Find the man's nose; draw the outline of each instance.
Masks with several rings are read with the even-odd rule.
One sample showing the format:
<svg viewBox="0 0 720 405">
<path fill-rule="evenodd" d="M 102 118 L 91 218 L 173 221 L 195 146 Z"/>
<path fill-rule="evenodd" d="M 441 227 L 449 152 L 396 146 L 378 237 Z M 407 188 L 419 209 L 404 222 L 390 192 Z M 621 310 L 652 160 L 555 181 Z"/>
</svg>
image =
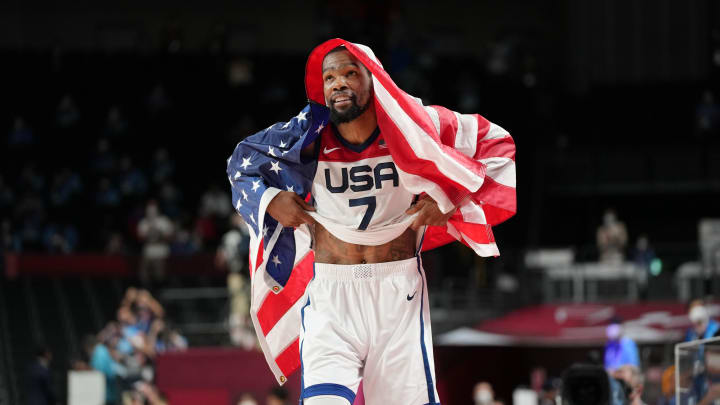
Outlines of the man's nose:
<svg viewBox="0 0 720 405">
<path fill-rule="evenodd" d="M 337 91 L 341 91 L 347 89 L 347 83 L 345 79 L 346 78 L 340 77 L 333 82 L 333 90 Z"/>
</svg>

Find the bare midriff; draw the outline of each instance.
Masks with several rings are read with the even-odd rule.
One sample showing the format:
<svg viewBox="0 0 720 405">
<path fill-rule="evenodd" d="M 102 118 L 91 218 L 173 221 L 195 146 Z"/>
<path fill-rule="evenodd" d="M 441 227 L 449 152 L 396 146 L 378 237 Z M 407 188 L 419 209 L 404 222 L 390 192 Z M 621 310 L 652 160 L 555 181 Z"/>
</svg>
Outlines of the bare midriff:
<svg viewBox="0 0 720 405">
<path fill-rule="evenodd" d="M 394 240 L 381 245 L 373 246 L 359 245 L 345 242 L 334 236 L 319 223 L 313 224 L 314 232 L 314 246 L 315 262 L 319 263 L 340 264 L 357 264 L 389 262 L 408 259 L 415 256 L 416 232 L 410 228 Z"/>
</svg>

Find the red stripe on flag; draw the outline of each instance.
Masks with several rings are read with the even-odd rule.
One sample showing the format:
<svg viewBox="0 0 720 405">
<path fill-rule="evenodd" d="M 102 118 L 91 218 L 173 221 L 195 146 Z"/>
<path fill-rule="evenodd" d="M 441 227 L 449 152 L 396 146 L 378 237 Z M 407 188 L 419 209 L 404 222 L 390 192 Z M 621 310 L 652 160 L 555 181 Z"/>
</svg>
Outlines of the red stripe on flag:
<svg viewBox="0 0 720 405">
<path fill-rule="evenodd" d="M 428 251 L 454 241 L 457 241 L 453 236 L 447 233 L 445 226 L 428 226 L 423 241 L 422 247 L 422 251 Z"/>
<path fill-rule="evenodd" d="M 502 184 L 495 181 L 489 177 L 485 177 L 482 188 L 472 195 L 473 200 L 484 203 L 482 207 L 485 214 L 487 222 L 491 225 L 496 225 L 506 220 L 515 214 L 517 210 L 516 189 Z"/>
<path fill-rule="evenodd" d="M 268 293 L 265 299 L 258 310 L 257 317 L 262 330 L 263 335 L 267 335 L 270 331 L 277 323 L 303 295 L 306 287 L 313 275 L 313 267 L 314 255 L 311 251 L 294 267 L 289 278 L 287 283 L 280 293 L 276 294 L 272 292 Z"/>
<path fill-rule="evenodd" d="M 455 145 L 455 141 L 458 127 L 457 118 L 451 110 L 440 106 L 431 106 L 436 110 L 440 124 L 440 138 L 443 144 L 448 145 Z"/>
<path fill-rule="evenodd" d="M 299 338 L 297 338 L 275 358 L 275 361 L 283 375 L 287 377 L 291 375 L 299 366 Z"/>
<path fill-rule="evenodd" d="M 451 222 L 456 229 L 474 242 L 480 244 L 487 244 L 495 242 L 490 225 L 484 224 L 477 224 L 451 220 Z"/>
<path fill-rule="evenodd" d="M 256 269 L 260 266 L 263 260 L 264 244 L 262 241 L 257 245 L 259 245 L 257 250 L 256 258 L 255 267 L 252 266 L 251 256 L 249 256 L 250 267 L 249 265 L 250 277 L 252 278 Z M 252 251 L 251 249 L 251 253 L 252 255 Z"/>
<path fill-rule="evenodd" d="M 509 135 L 505 137 L 481 141 L 477 146 L 477 150 L 473 159 L 479 159 L 497 157 L 509 158 L 515 161 L 515 143 Z"/>
<path fill-rule="evenodd" d="M 482 116 L 478 114 L 471 114 L 477 119 L 478 127 L 478 136 L 477 138 L 479 141 L 483 139 L 488 133 L 490 129 L 491 125 L 490 121 L 486 119 Z"/>
</svg>

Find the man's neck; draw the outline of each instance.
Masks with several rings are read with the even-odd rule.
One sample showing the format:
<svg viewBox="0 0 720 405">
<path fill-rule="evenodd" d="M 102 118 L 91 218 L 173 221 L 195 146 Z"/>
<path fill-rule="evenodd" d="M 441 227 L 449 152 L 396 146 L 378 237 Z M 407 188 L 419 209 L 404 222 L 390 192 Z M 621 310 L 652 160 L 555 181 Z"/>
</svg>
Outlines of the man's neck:
<svg viewBox="0 0 720 405">
<path fill-rule="evenodd" d="M 355 145 L 361 145 L 370 137 L 377 126 L 377 122 L 374 104 L 373 102 L 364 113 L 350 122 L 340 124 L 336 125 L 339 134 L 348 142 Z"/>
</svg>

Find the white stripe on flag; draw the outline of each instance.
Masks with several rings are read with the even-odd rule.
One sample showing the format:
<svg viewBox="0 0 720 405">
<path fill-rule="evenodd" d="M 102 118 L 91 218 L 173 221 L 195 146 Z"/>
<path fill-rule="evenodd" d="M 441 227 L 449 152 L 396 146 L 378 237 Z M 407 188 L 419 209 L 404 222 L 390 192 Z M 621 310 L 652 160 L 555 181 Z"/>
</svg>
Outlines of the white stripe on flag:
<svg viewBox="0 0 720 405">
<path fill-rule="evenodd" d="M 468 157 L 473 158 L 477 147 L 478 125 L 477 118 L 472 115 L 461 114 L 453 111 L 457 121 L 457 130 L 455 138 L 455 148 Z"/>
<path fill-rule="evenodd" d="M 474 223 L 479 224 L 487 224 L 486 218 L 482 209 L 478 204 L 473 201 L 468 201 L 460 207 L 460 211 L 464 222 Z"/>
<path fill-rule="evenodd" d="M 306 302 L 303 298 L 299 299 L 282 317 L 272 328 L 265 337 L 272 352 L 278 355 L 294 340 L 299 336 L 301 325 L 301 318 L 300 311 L 302 307 Z"/>
<path fill-rule="evenodd" d="M 516 188 L 516 174 L 515 163 L 512 159 L 504 157 L 489 157 L 491 158 L 479 159 L 480 162 L 486 165 L 486 175 L 495 181 L 506 186 Z"/>
<path fill-rule="evenodd" d="M 509 134 L 506 130 L 499 126 L 491 122 L 490 123 L 490 128 L 487 133 L 485 137 L 482 138 L 482 140 L 486 140 L 497 139 L 505 137 L 509 135 Z"/>
</svg>

